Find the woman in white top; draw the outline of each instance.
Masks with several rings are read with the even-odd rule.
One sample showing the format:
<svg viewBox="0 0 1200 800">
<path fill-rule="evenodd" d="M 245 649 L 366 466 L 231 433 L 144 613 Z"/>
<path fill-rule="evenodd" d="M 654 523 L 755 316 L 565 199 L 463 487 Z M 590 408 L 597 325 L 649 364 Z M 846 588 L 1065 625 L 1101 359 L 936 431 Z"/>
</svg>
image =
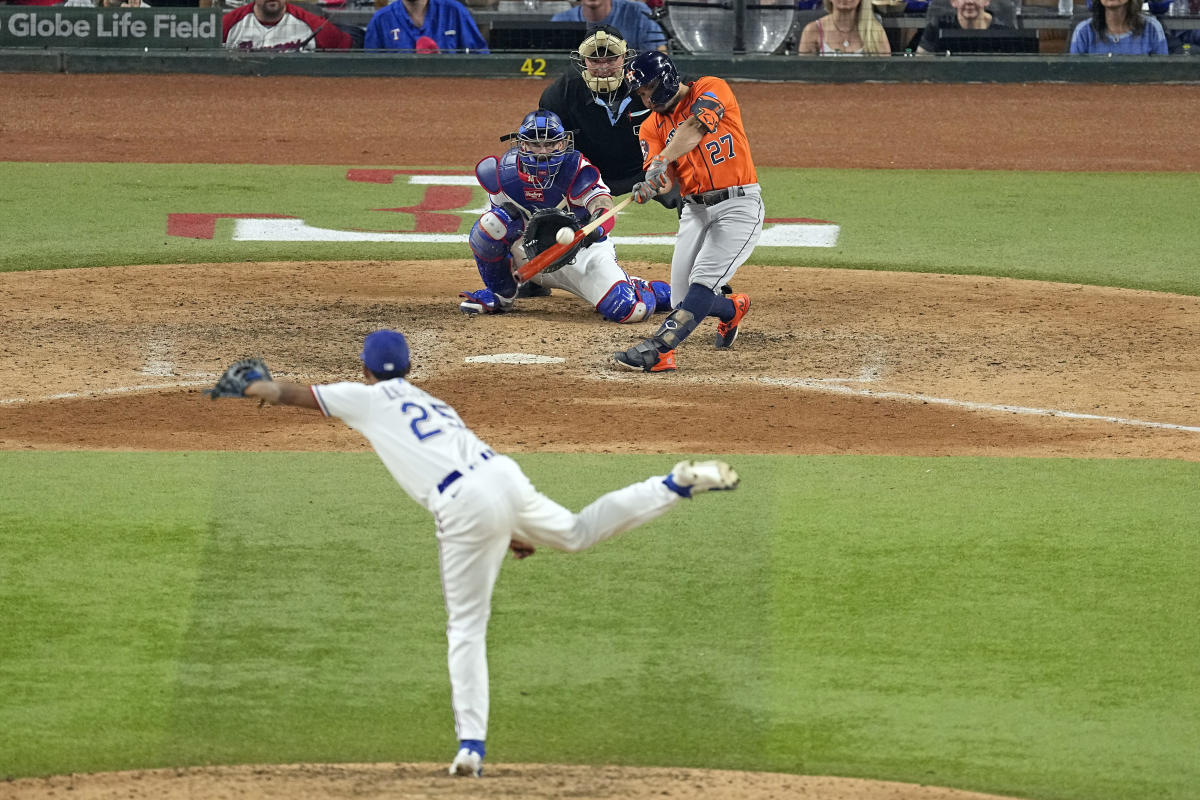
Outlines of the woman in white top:
<svg viewBox="0 0 1200 800">
<path fill-rule="evenodd" d="M 868 0 L 823 0 L 826 15 L 806 25 L 803 30 L 798 49 L 798 55 L 890 55 L 891 49 L 884 29 L 868 6 L 866 13 L 862 13 L 863 3 Z"/>
</svg>

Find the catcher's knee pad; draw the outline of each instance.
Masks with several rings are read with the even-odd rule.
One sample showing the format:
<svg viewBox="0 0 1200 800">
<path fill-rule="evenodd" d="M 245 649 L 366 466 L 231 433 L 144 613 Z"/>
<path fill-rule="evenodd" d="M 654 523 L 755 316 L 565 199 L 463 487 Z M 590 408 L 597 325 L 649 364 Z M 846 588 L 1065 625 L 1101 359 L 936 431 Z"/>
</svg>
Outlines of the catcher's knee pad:
<svg viewBox="0 0 1200 800">
<path fill-rule="evenodd" d="M 509 259 L 511 244 L 521 237 L 524 227 L 522 220 L 504 208 L 498 207 L 489 210 L 480 216 L 473 226 L 469 238 L 470 247 L 477 260 L 496 261 Z"/>
<path fill-rule="evenodd" d="M 656 300 L 653 290 L 643 282 L 631 280 L 616 282 L 596 306 L 598 312 L 608 320 L 623 323 L 634 323 L 643 321 L 653 314 L 656 307 Z"/>
<path fill-rule="evenodd" d="M 664 281 L 658 280 L 645 281 L 639 278 L 630 278 L 635 285 L 644 285 L 649 287 L 653 294 L 654 298 L 654 302 L 651 306 L 653 312 L 668 312 L 672 309 L 671 300 L 671 291 L 670 284 Z"/>
</svg>

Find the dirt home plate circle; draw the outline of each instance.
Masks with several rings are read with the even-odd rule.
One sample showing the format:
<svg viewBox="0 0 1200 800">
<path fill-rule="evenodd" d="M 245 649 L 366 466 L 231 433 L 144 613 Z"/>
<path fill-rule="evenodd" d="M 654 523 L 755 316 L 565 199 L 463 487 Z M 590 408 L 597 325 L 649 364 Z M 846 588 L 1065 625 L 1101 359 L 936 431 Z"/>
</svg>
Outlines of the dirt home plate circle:
<svg viewBox="0 0 1200 800">
<path fill-rule="evenodd" d="M 558 244 L 566 246 L 572 242 L 574 233 L 569 227 L 564 227 L 559 229 L 556 235 L 556 240 Z"/>
</svg>

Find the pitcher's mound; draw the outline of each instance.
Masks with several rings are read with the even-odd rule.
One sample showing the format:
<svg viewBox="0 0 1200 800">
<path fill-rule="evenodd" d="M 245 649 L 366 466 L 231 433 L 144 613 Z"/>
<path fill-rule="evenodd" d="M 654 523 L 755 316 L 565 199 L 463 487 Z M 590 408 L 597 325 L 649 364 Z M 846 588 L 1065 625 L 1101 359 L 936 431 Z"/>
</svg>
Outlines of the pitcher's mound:
<svg viewBox="0 0 1200 800">
<path fill-rule="evenodd" d="M 317 764 L 222 766 L 201 768 L 176 768 L 20 779 L 5 784 L 3 794 L 12 800 L 40 800 L 67 797 L 77 800 L 206 800 L 210 798 L 240 798 L 246 800 L 293 800 L 431 798 L 454 800 L 462 798 L 496 798 L 598 800 L 662 800 L 667 797 L 694 800 L 791 800 L 799 797 L 814 800 L 1014 800 L 1009 798 L 945 788 L 883 781 L 700 769 L 528 764 L 487 764 L 482 780 L 448 777 L 445 764 L 410 764 Z"/>
</svg>

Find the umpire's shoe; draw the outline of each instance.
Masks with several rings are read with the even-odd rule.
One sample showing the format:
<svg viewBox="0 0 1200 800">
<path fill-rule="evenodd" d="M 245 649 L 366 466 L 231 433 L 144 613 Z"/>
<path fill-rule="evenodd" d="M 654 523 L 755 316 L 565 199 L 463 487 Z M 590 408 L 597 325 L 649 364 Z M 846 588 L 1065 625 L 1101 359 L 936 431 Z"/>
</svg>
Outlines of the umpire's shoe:
<svg viewBox="0 0 1200 800">
<path fill-rule="evenodd" d="M 613 359 L 618 367 L 629 370 L 649 372 L 663 372 L 676 370 L 675 351 L 671 350 L 664 353 L 659 351 L 653 339 L 647 339 L 624 351 L 613 354 Z"/>
<path fill-rule="evenodd" d="M 732 346 L 738 335 L 739 325 L 750 309 L 751 301 L 747 294 L 730 294 L 728 299 L 733 303 L 735 310 L 734 316 L 727 322 L 718 322 L 714 345 L 718 349 L 724 349 Z"/>
</svg>

